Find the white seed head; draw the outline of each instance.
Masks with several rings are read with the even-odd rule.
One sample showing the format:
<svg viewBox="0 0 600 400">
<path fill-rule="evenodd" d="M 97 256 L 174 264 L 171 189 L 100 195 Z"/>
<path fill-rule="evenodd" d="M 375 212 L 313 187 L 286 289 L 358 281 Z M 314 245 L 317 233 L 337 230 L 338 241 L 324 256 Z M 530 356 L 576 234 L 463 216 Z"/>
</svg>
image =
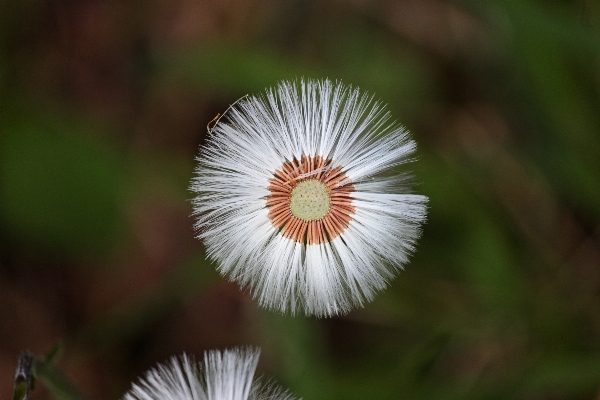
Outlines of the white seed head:
<svg viewBox="0 0 600 400">
<path fill-rule="evenodd" d="M 216 350 L 209 351 L 205 354 L 203 363 L 197 363 L 193 357 L 185 355 L 179 358 L 173 357 L 169 364 L 161 365 L 147 372 L 144 378 L 132 385 L 132 389 L 124 395 L 123 400 L 294 400 L 295 398 L 286 391 L 276 386 L 256 380 L 254 376 L 260 353 L 259 349 L 240 349 L 236 348 L 221 352 Z"/>
<path fill-rule="evenodd" d="M 249 289 L 261 306 L 285 312 L 322 316 L 342 314 L 373 299 L 406 264 L 420 234 L 420 226 L 425 222 L 427 197 L 409 192 L 405 165 L 413 160 L 416 144 L 404 127 L 389 122 L 390 113 L 370 96 L 360 93 L 358 89 L 338 83 L 302 80 L 298 82 L 283 82 L 263 95 L 245 98 L 234 105 L 225 117 L 215 126 L 197 158 L 198 164 L 190 189 L 197 194 L 193 202 L 198 238 L 204 241 L 208 256 L 215 261 L 221 274 Z"/>
</svg>

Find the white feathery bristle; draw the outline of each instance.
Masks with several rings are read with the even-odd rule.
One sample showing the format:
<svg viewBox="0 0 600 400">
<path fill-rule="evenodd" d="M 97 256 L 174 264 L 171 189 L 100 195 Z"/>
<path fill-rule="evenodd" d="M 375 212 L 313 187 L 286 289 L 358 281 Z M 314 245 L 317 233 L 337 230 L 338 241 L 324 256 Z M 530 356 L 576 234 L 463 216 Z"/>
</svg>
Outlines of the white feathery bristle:
<svg viewBox="0 0 600 400">
<path fill-rule="evenodd" d="M 371 96 L 360 93 L 358 89 L 328 81 L 302 81 L 298 82 L 283 82 L 275 89 L 268 90 L 264 96 L 253 96 L 240 101 L 230 109 L 226 118 L 215 126 L 197 159 L 198 167 L 190 189 L 197 194 L 193 201 L 198 237 L 204 241 L 208 256 L 215 261 L 221 274 L 249 289 L 261 306 L 280 311 L 295 313 L 301 311 L 309 315 L 328 316 L 345 313 L 373 299 L 406 264 L 420 234 L 420 226 L 425 222 L 428 197 L 411 193 L 409 189 L 409 172 L 404 169 L 405 164 L 413 161 L 416 144 L 404 127 L 390 122 L 390 113 Z M 300 160 L 303 156 L 320 157 L 331 161 L 333 167 L 339 166 L 354 188 L 352 204 L 355 210 L 348 227 L 338 236 L 324 243 L 312 244 L 301 243 L 288 238 L 270 222 L 266 201 L 270 194 L 268 181 L 285 162 Z"/>
<path fill-rule="evenodd" d="M 123 396 L 123 400 L 270 400 L 294 400 L 295 398 L 285 390 L 272 384 L 266 384 L 254 379 L 255 370 L 258 362 L 260 351 L 252 348 L 242 349 L 235 348 L 221 352 L 216 350 L 205 353 L 204 364 L 199 364 L 191 357 L 184 354 L 179 358 L 173 357 L 169 363 L 150 370 L 140 382 L 134 383 L 131 390 Z"/>
</svg>

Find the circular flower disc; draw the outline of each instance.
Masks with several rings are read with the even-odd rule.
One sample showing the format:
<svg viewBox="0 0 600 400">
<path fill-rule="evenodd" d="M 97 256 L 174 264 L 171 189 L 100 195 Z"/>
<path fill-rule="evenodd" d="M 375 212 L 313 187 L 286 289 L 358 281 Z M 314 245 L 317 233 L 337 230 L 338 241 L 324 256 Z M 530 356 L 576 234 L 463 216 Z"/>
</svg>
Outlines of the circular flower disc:
<svg viewBox="0 0 600 400">
<path fill-rule="evenodd" d="M 305 221 L 319 220 L 329 213 L 330 205 L 330 201 L 329 192 L 325 184 L 318 180 L 312 179 L 298 183 L 291 192 L 290 209 L 293 216 Z"/>
<path fill-rule="evenodd" d="M 220 273 L 250 290 L 261 306 L 285 312 L 322 316 L 342 314 L 373 299 L 406 264 L 420 234 L 420 226 L 425 221 L 427 197 L 406 191 L 408 171 L 398 171 L 413 159 L 416 145 L 404 127 L 389 123 L 390 114 L 370 96 L 362 94 L 357 89 L 328 81 L 303 81 L 283 82 L 263 95 L 247 97 L 233 105 L 221 122 L 217 122 L 198 158 L 198 165 L 191 189 L 197 193 L 193 201 L 198 237 L 204 241 L 208 257 L 215 262 Z"/>
<path fill-rule="evenodd" d="M 315 157 L 303 156 L 300 161 L 294 159 L 290 162 L 285 162 L 269 181 L 271 196 L 267 199 L 268 215 L 274 227 L 281 230 L 282 235 L 300 243 L 317 244 L 329 241 L 340 235 L 349 225 L 354 209 L 351 194 L 354 189 L 346 175 L 341 172 L 341 167 L 332 168 L 332 162 L 319 156 Z"/>
</svg>

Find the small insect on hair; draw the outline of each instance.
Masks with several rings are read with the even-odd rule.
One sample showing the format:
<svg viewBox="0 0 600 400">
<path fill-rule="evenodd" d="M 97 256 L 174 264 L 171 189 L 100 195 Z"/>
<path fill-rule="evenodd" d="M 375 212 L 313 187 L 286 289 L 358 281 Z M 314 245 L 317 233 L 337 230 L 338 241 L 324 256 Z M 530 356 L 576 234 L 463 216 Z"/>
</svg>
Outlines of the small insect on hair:
<svg viewBox="0 0 600 400">
<path fill-rule="evenodd" d="M 220 120 L 227 112 L 239 102 L 249 96 L 250 95 L 246 94 L 245 95 L 241 97 L 231 104 L 228 107 L 223 113 L 224 114 L 217 113 L 217 114 L 212 120 L 208 122 L 207 127 L 207 131 L 210 135 L 213 132 Z M 211 129 L 211 125 L 212 123 L 212 127 Z"/>
</svg>

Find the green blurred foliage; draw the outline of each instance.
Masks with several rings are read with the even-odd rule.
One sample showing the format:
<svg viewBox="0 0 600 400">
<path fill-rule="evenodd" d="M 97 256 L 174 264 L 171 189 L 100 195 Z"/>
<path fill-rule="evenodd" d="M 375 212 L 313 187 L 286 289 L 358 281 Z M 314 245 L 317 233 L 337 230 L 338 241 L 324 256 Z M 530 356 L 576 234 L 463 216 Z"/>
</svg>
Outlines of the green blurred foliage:
<svg viewBox="0 0 600 400">
<path fill-rule="evenodd" d="M 117 207 L 123 178 L 123 163 L 108 146 L 90 139 L 87 131 L 95 128 L 82 121 L 54 114 L 43 115 L 39 111 L 35 114 L 13 115 L 3 121 L 3 132 L 0 159 L 0 187 L 3 223 L 15 235 L 26 241 L 73 256 L 94 252 L 105 251 L 115 245 L 118 229 L 119 212 Z"/>
<path fill-rule="evenodd" d="M 172 353 L 252 343 L 262 347 L 261 371 L 306 399 L 596 399 L 600 392 L 600 39 L 600 7 L 596 1 L 347 1 L 264 3 L 249 1 L 237 5 L 217 2 L 195 5 L 175 1 L 178 11 L 159 1 L 143 4 L 37 1 L 2 4 L 2 53 L 0 57 L 0 239 L 0 299 L 10 299 L 22 321 L 0 335 L 0 360 L 9 359 L 23 347 L 38 346 L 24 333 L 47 313 L 49 341 L 58 330 L 65 338 L 67 374 L 76 375 L 92 398 L 117 397 L 135 376 Z M 242 95 L 258 93 L 282 79 L 338 78 L 373 94 L 387 104 L 393 116 L 411 130 L 419 144 L 418 159 L 413 165 L 417 191 L 430 197 L 429 217 L 411 264 L 371 304 L 344 317 L 323 320 L 278 315 L 256 308 L 255 303 L 218 275 L 193 236 L 187 187 L 193 171 L 193 157 L 210 120 Z M 44 304 L 46 308 L 15 308 L 20 303 L 5 293 Z M 14 315 L 0 305 L 0 319 Z M 191 13 L 192 24 L 176 12 Z M 127 27 L 112 21 L 130 20 Z"/>
</svg>

